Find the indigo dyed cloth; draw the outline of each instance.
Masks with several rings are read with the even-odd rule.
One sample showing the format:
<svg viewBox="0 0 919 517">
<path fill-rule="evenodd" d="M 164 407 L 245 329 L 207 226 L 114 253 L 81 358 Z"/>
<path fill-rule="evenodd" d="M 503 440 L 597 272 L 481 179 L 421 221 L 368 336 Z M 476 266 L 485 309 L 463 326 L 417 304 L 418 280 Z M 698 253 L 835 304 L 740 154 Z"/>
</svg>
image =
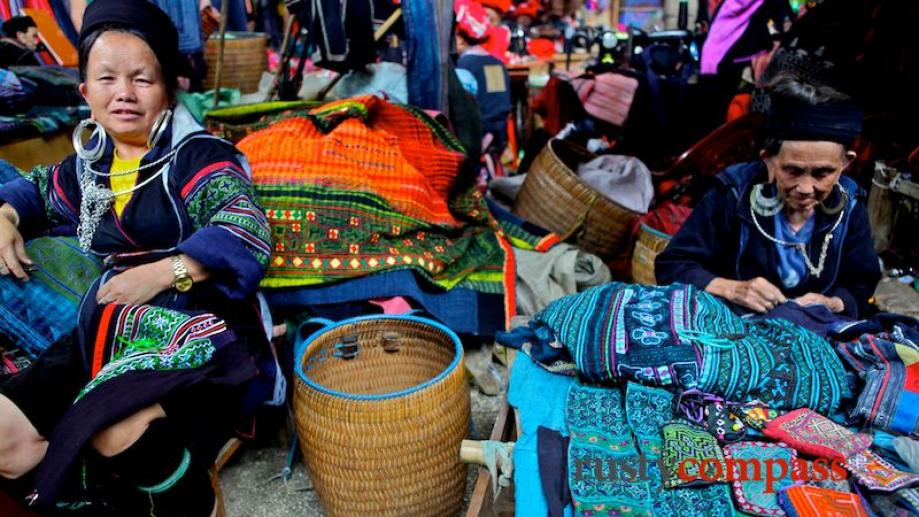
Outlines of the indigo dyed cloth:
<svg viewBox="0 0 919 517">
<path fill-rule="evenodd" d="M 507 395 L 509 404 L 517 409 L 520 424 L 519 435 L 513 452 L 515 499 L 515 511 L 517 516 L 523 517 L 547 515 L 548 507 L 542 488 L 539 465 L 537 432 L 540 427 L 556 431 L 563 436 L 569 436 L 565 415 L 565 403 L 568 390 L 575 380 L 570 377 L 552 374 L 539 367 L 529 357 L 518 353 L 511 369 L 510 381 Z M 570 506 L 566 512 L 570 514 Z"/>
<path fill-rule="evenodd" d="M 483 293 L 459 287 L 448 290 L 422 282 L 411 270 L 398 270 L 369 275 L 326 285 L 284 289 L 267 289 L 264 293 L 271 307 L 325 305 L 399 296 L 409 298 L 431 315 L 458 333 L 491 336 L 504 327 L 503 295 Z"/>
<path fill-rule="evenodd" d="M 778 305 L 765 314 L 752 314 L 744 317 L 752 320 L 773 319 L 784 319 L 807 329 L 821 337 L 827 338 L 837 327 L 850 323 L 853 319 L 840 314 L 833 313 L 823 305 L 802 306 L 793 301 L 789 301 Z"/>
<path fill-rule="evenodd" d="M 822 414 L 831 414 L 839 407 L 842 400 L 851 397 L 842 363 L 828 342 L 807 330 L 784 320 L 747 321 L 747 335 L 725 347 L 706 347 L 698 390 L 717 395 L 731 401 L 744 402 L 759 400 L 768 407 L 778 409 L 794 409 L 808 407 Z"/>
<path fill-rule="evenodd" d="M 27 252 L 37 266 L 37 271 L 30 273 L 30 282 L 22 282 L 11 276 L 0 276 L 0 332 L 10 338 L 12 342 L 35 358 L 53 343 L 71 333 L 76 326 L 79 303 L 83 295 L 101 272 L 101 262 L 97 257 L 82 253 L 74 237 L 42 237 L 28 242 L 26 246 Z"/>
<path fill-rule="evenodd" d="M 201 29 L 201 19 L 199 11 L 199 2 L 195 0 L 151 0 L 167 14 L 176 27 L 179 37 L 179 50 L 183 55 L 203 51 L 204 46 Z"/>
<path fill-rule="evenodd" d="M 838 343 L 837 350 L 840 354 L 866 383 L 851 412 L 852 418 L 877 429 L 909 434 L 919 431 L 919 385 L 915 380 L 919 372 L 919 348 L 908 341 L 896 342 L 892 334 L 864 334 L 855 341 Z"/>
<path fill-rule="evenodd" d="M 544 365 L 573 363 L 586 381 L 606 383 L 625 378 L 653 385 L 691 388 L 697 385 L 703 358 L 703 342 L 721 342 L 728 337 L 744 334 L 745 324 L 723 304 L 707 293 L 688 285 L 675 284 L 664 287 L 611 283 L 556 300 L 539 313 L 529 325 L 497 336 L 498 342 L 520 349 Z M 571 368 L 561 368 L 557 371 L 571 372 Z"/>
</svg>

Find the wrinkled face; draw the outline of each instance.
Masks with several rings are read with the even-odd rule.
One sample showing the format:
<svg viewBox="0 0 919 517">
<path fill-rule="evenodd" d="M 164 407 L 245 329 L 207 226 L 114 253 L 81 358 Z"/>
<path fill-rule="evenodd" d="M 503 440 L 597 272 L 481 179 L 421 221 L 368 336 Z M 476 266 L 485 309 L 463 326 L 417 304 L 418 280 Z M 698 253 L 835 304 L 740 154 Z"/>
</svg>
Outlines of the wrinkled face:
<svg viewBox="0 0 919 517">
<path fill-rule="evenodd" d="M 137 36 L 123 32 L 109 31 L 100 35 L 90 50 L 87 61 L 85 83 L 80 84 L 80 91 L 89 105 L 93 117 L 115 141 L 136 145 L 145 145 L 148 136 L 157 118 L 169 105 L 168 91 L 157 59 L 149 45 Z"/>
<path fill-rule="evenodd" d="M 828 141 L 784 141 L 778 154 L 768 157 L 763 150 L 761 156 L 766 164 L 770 180 L 775 182 L 779 195 L 783 197 L 787 210 L 809 213 L 817 204 L 828 197 L 843 171 L 855 157 L 855 153 L 847 150 L 842 144 Z"/>
<path fill-rule="evenodd" d="M 35 51 L 39 43 L 39 36 L 38 31 L 36 27 L 29 27 L 26 32 L 18 32 L 16 35 L 16 39 L 23 45 L 29 49 Z"/>
</svg>

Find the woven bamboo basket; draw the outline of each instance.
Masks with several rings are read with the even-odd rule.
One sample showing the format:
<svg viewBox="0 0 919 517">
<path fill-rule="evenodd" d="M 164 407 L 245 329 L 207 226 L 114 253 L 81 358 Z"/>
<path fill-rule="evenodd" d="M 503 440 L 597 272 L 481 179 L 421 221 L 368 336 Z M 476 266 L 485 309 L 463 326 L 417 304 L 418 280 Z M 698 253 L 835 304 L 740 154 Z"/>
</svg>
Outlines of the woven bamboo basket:
<svg viewBox="0 0 919 517">
<path fill-rule="evenodd" d="M 565 240 L 571 239 L 579 247 L 608 261 L 619 258 L 627 251 L 628 237 L 639 214 L 623 207 L 586 184 L 577 176 L 576 171 L 579 164 L 592 160 L 596 155 L 578 146 L 562 140 L 552 140 L 537 157 L 532 164 L 514 205 L 513 212 L 527 220 L 559 235 Z"/>
<path fill-rule="evenodd" d="M 633 282 L 636 283 L 650 285 L 657 285 L 654 269 L 655 260 L 657 255 L 664 250 L 672 237 L 660 231 L 654 229 L 644 224 L 641 224 L 638 236 L 634 248 L 631 265 Z"/>
<path fill-rule="evenodd" d="M 222 70 L 221 88 L 237 88 L 244 93 L 250 93 L 258 91 L 262 73 L 267 70 L 267 36 L 262 33 L 236 32 L 228 32 L 225 40 L 224 59 Z M 205 57 L 208 67 L 208 73 L 203 85 L 206 90 L 214 89 L 219 47 L 219 38 L 216 33 L 206 40 Z"/>
<path fill-rule="evenodd" d="M 309 337 L 297 350 L 294 410 L 302 451 L 322 506 L 329 516 L 373 515 L 377 516 L 456 515 L 462 505 L 467 469 L 460 463 L 459 450 L 470 421 L 470 401 L 465 376 L 462 346 L 455 333 L 435 322 L 412 316 L 365 316 L 330 325 Z"/>
</svg>

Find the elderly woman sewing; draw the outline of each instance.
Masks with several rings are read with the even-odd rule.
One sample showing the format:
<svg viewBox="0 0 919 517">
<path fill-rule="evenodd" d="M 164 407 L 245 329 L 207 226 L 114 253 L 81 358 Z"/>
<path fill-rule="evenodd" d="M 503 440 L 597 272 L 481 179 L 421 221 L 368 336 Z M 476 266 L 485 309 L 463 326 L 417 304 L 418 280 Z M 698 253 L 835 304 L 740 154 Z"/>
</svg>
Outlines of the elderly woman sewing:
<svg viewBox="0 0 919 517">
<path fill-rule="evenodd" d="M 803 305 L 823 305 L 832 312 L 857 317 L 864 312 L 882 273 L 875 253 L 866 210 L 859 201 L 860 190 L 853 180 L 841 174 L 856 156 L 849 148 L 860 129 L 862 111 L 846 103 L 846 98 L 829 88 L 803 84 L 784 77 L 775 84 L 772 93 L 772 108 L 767 124 L 768 137 L 760 154 L 762 161 L 733 165 L 718 176 L 717 186 L 702 199 L 689 219 L 656 260 L 655 271 L 659 284 L 679 282 L 692 284 L 748 310 L 766 312 L 789 299 Z"/>
<path fill-rule="evenodd" d="M 211 515 L 216 503 L 207 473 L 218 451 L 239 423 L 245 401 L 261 402 L 254 382 L 269 346 L 256 292 L 270 255 L 269 231 L 263 212 L 254 204 L 251 177 L 245 161 L 232 145 L 209 135 L 174 101 L 179 57 L 176 30 L 165 14 L 147 0 L 95 0 L 86 11 L 80 41 L 81 91 L 93 113 L 74 133 L 75 154 L 54 167 L 40 168 L 0 189 L 0 272 L 27 282 L 30 263 L 22 242 L 46 233 L 76 234 L 83 249 L 105 258 L 105 271 L 82 300 L 76 332 L 69 338 L 54 344 L 26 371 L 0 386 L 0 476 L 23 479 L 34 489 L 27 499 L 35 505 L 78 503 L 97 516 L 107 509 L 117 515 Z M 81 472 L 82 484 L 105 486 L 115 479 L 140 497 L 118 497 L 146 507 L 114 507 L 111 500 L 99 502 L 80 492 L 61 490 L 66 473 Z M 84 143 L 84 132 L 92 127 L 91 137 Z"/>
</svg>

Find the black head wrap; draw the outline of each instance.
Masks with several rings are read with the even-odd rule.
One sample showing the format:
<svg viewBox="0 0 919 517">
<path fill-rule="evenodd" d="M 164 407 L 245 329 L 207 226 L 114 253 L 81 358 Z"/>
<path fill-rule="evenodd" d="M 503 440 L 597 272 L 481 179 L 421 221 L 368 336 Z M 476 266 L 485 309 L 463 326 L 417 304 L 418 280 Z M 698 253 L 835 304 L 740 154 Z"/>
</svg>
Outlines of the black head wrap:
<svg viewBox="0 0 919 517">
<path fill-rule="evenodd" d="M 838 103 L 825 103 L 813 105 L 805 103 L 773 100 L 767 123 L 767 132 L 769 136 L 781 140 L 831 141 L 840 143 L 847 146 L 851 145 L 860 132 L 863 115 L 861 108 L 850 104 Z"/>
<path fill-rule="evenodd" d="M 98 29 L 107 27 L 131 29 L 143 35 L 146 42 L 151 48 L 158 60 L 167 85 L 175 87 L 182 58 L 179 52 L 177 30 L 169 16 L 149 0 L 95 0 L 85 9 L 79 43 L 81 47 L 86 39 Z M 81 71 L 86 64 L 81 63 Z"/>
</svg>

